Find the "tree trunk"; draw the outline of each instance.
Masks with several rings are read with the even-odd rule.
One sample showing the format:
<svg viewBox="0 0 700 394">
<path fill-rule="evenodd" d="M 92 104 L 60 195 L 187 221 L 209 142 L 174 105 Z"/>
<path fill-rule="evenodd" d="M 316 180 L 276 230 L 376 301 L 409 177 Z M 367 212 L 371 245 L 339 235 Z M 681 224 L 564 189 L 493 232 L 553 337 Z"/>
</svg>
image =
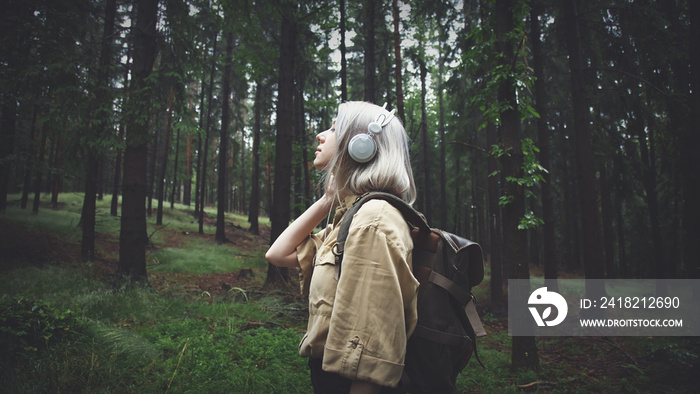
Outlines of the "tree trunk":
<svg viewBox="0 0 700 394">
<path fill-rule="evenodd" d="M 117 155 L 115 167 L 113 188 L 110 214 L 113 216 L 118 216 L 118 200 L 121 189 L 121 180 L 122 166 L 124 151 L 120 149 L 117 151 Z M 126 115 L 127 97 L 123 97 L 122 102 L 122 117 L 119 129 L 119 140 L 120 144 L 124 141 L 126 124 Z M 127 66 L 123 76 L 124 85 L 128 87 L 129 79 L 129 70 Z M 126 63 L 128 66 L 131 60 L 133 47 L 128 49 Z"/>
<path fill-rule="evenodd" d="M 240 187 L 238 190 L 239 199 L 239 203 L 236 209 L 243 213 L 247 209 L 246 190 L 247 192 L 246 171 L 246 159 L 247 155 L 246 146 L 246 133 L 243 127 L 241 130 L 240 157 L 241 164 L 240 165 Z M 241 115 L 244 120 L 246 115 L 246 114 Z"/>
<path fill-rule="evenodd" d="M 700 176 L 697 170 L 700 166 L 700 157 L 697 153 L 697 148 L 700 144 L 700 134 L 696 128 L 700 123 L 700 52 L 694 47 L 690 48 L 691 91 L 690 99 L 691 110 L 690 127 L 684 127 L 684 132 L 682 138 L 681 162 L 683 166 L 685 197 L 683 214 L 684 232 L 684 260 L 689 277 L 695 279 L 700 278 L 700 224 L 700 180 Z M 700 4 L 696 1 L 689 1 L 690 31 L 690 37 L 697 39 L 700 35 Z M 696 292 L 696 299 L 700 299 L 700 292 Z"/>
<path fill-rule="evenodd" d="M 58 208 L 58 197 L 61 190 L 62 179 L 58 172 L 60 172 L 62 168 L 62 160 L 63 156 L 62 154 L 64 147 L 64 139 L 62 136 L 58 136 L 59 140 L 56 144 L 56 151 L 54 157 L 54 161 L 53 165 L 56 172 L 53 177 L 52 182 L 52 195 L 51 202 L 53 210 Z"/>
<path fill-rule="evenodd" d="M 118 216 L 118 204 L 121 180 L 121 171 L 123 155 L 123 151 L 120 149 L 116 151 L 116 153 L 113 180 L 112 198 L 110 208 L 110 216 Z M 124 140 L 125 128 L 123 124 L 119 128 L 119 135 L 118 139 L 120 143 Z"/>
<path fill-rule="evenodd" d="M 217 223 L 215 239 L 217 244 L 222 244 L 226 242 L 225 227 L 225 215 L 227 204 L 226 193 L 228 186 L 227 171 L 228 137 L 230 101 L 231 91 L 230 80 L 233 45 L 233 33 L 229 31 L 226 37 L 226 45 L 225 66 L 223 71 L 222 94 L 222 109 L 221 128 L 219 150 L 218 182 L 217 193 Z"/>
<path fill-rule="evenodd" d="M 376 45 L 375 34 L 375 18 L 376 0 L 366 0 L 365 9 L 364 30 L 365 34 L 364 63 L 364 79 L 365 83 L 364 94 L 364 100 L 375 104 L 377 98 L 376 95 L 377 91 L 376 86 L 376 56 L 375 49 Z"/>
<path fill-rule="evenodd" d="M 43 172 L 43 167 L 45 152 L 45 147 L 48 133 L 46 129 L 42 127 L 40 132 L 42 136 L 40 145 L 39 149 L 39 153 L 37 162 L 38 167 L 36 171 L 36 174 L 34 186 L 34 197 L 33 208 L 32 213 L 37 214 L 39 210 L 41 192 L 41 188 Z"/>
<path fill-rule="evenodd" d="M 502 255 L 502 241 L 501 230 L 502 226 L 500 212 L 500 207 L 498 203 L 500 194 L 499 185 L 499 176 L 493 175 L 488 177 L 488 188 L 489 246 L 488 248 L 491 265 L 491 277 L 490 292 L 492 307 L 497 311 L 505 310 L 506 306 L 506 300 L 504 292 L 504 285 Z M 489 124 L 486 130 L 487 146 L 493 146 L 497 144 L 498 140 L 497 129 L 495 125 Z M 487 160 L 488 173 L 493 174 L 499 169 L 496 157 L 490 154 Z"/>
<path fill-rule="evenodd" d="M 348 100 L 347 81 L 347 73 L 346 46 L 345 42 L 346 36 L 346 13 L 345 0 L 339 0 L 340 16 L 339 26 L 340 32 L 340 44 L 341 66 L 340 72 L 341 84 L 341 102 L 345 102 Z"/>
<path fill-rule="evenodd" d="M 95 255 L 95 233 L 96 211 L 96 201 L 97 175 L 99 164 L 99 158 L 96 152 L 92 149 L 88 149 L 86 161 L 86 172 L 85 170 L 86 179 L 84 193 L 84 198 L 81 221 L 82 225 L 81 254 L 81 261 L 85 262 L 92 261 Z"/>
<path fill-rule="evenodd" d="M 152 206 L 156 173 L 158 147 L 159 145 L 159 136 L 160 118 L 157 116 L 152 117 L 153 133 L 152 143 L 147 145 L 147 196 L 147 216 L 150 218 L 152 214 Z"/>
<path fill-rule="evenodd" d="M 260 196 L 260 141 L 261 135 L 263 86 L 262 78 L 258 77 L 256 83 L 254 110 L 253 138 L 252 149 L 252 163 L 251 186 L 251 191 L 248 222 L 249 220 L 250 226 L 249 230 L 252 234 L 259 235 Z"/>
<path fill-rule="evenodd" d="M 611 200 L 612 191 L 610 186 L 608 170 L 610 169 L 608 165 L 603 164 L 600 170 L 601 206 L 601 215 L 603 230 L 603 234 L 605 266 L 606 279 L 615 279 L 620 277 L 615 269 L 614 258 L 614 254 L 615 234 L 613 228 L 613 218 L 616 210 L 621 210 L 622 206 L 617 206 L 613 207 Z M 624 224 L 620 223 L 621 227 Z"/>
<path fill-rule="evenodd" d="M 295 6 L 291 6 L 283 13 L 281 27 L 281 42 L 279 64 L 278 100 L 277 113 L 277 130 L 274 174 L 273 203 L 271 217 L 271 245 L 288 225 L 290 218 L 290 206 L 293 132 L 294 128 L 293 113 L 294 72 L 295 68 L 297 33 L 297 22 L 292 19 Z M 280 281 L 286 282 L 289 277 L 288 271 L 269 265 L 266 282 L 266 287 Z"/>
<path fill-rule="evenodd" d="M 194 157 L 194 151 L 193 132 L 188 129 L 186 132 L 185 163 L 185 171 L 183 183 L 183 192 L 182 203 L 189 207 L 191 204 L 192 180 Z M 192 111 L 194 120 L 196 116 L 195 106 L 191 97 L 190 100 L 190 108 Z M 199 80 L 194 83 L 193 96 L 199 89 Z"/>
<path fill-rule="evenodd" d="M 584 69 L 580 36 L 579 18 L 575 0 L 567 0 L 564 4 L 566 22 L 565 26 L 572 88 L 576 150 L 576 159 L 578 170 L 578 175 L 583 246 L 584 273 L 587 279 L 604 279 L 604 273 L 600 219 L 598 195 L 598 186 L 596 178 L 592 145 L 592 134 L 589 124 L 590 104 L 585 92 Z M 597 299 L 604 294 L 604 288 L 593 287 L 594 282 L 586 280 L 586 296 L 592 299 Z"/>
<path fill-rule="evenodd" d="M 652 247 L 654 258 L 654 265 L 653 270 L 655 279 L 663 279 L 667 278 L 666 269 L 668 265 L 665 259 L 664 242 L 662 242 L 662 233 L 659 218 L 659 209 L 657 189 L 656 170 L 656 162 L 654 145 L 655 143 L 653 126 L 648 128 L 648 135 L 645 129 L 644 112 L 640 105 L 637 105 L 637 110 L 633 112 L 636 118 L 630 122 L 630 131 L 634 132 L 636 131 L 640 148 L 640 152 L 642 167 L 642 178 L 645 191 L 652 237 Z M 659 282 L 657 282 L 657 296 L 665 296 L 667 293 L 666 288 Z"/>
<path fill-rule="evenodd" d="M 3 28 L 3 47 L 0 53 L 0 63 L 2 63 L 3 87 L 0 91 L 0 213 L 5 213 L 7 206 L 7 196 L 9 189 L 11 171 L 14 161 L 10 157 L 14 153 L 19 105 L 19 93 L 23 87 L 18 77 L 26 68 L 26 64 L 29 60 L 34 34 L 31 24 L 25 22 L 35 19 L 35 3 L 23 1 L 15 1 L 8 4 L 3 4 L 2 10 L 3 14 L 3 27 L 9 21 L 11 28 Z"/>
<path fill-rule="evenodd" d="M 461 221 L 460 219 L 460 214 L 463 204 L 463 192 L 461 192 L 461 182 L 457 181 L 454 184 L 454 197 L 453 226 L 451 231 L 456 234 L 463 234 L 467 231 L 462 231 Z M 454 154 L 454 163 L 453 167 L 456 175 L 461 173 L 460 154 Z M 479 240 L 483 246 L 484 244 L 484 239 Z"/>
<path fill-rule="evenodd" d="M 167 171 L 167 167 L 169 152 L 171 133 L 172 135 L 172 116 L 174 100 L 174 87 L 171 86 L 170 93 L 165 131 L 165 141 L 164 141 L 161 153 L 161 163 L 159 168 L 159 172 L 157 180 L 157 194 L 158 202 L 156 222 L 157 225 L 162 225 L 163 221 L 163 208 L 165 197 L 165 179 Z"/>
<path fill-rule="evenodd" d="M 32 180 L 34 172 L 38 170 L 36 168 L 35 160 L 28 159 L 32 157 L 38 157 L 38 148 L 36 140 L 37 136 L 38 105 L 35 105 L 33 111 L 32 122 L 30 128 L 30 137 L 28 141 L 28 145 L 29 149 L 28 158 L 25 159 L 24 170 L 24 178 L 22 190 L 22 194 L 20 200 L 20 205 L 21 209 L 26 209 L 27 207 L 30 190 L 32 187 Z"/>
<path fill-rule="evenodd" d="M 438 84 L 437 89 L 439 108 L 439 124 L 440 146 L 440 190 L 439 225 L 443 228 L 447 227 L 448 206 L 447 201 L 447 192 L 446 163 L 447 158 L 446 149 L 447 142 L 445 136 L 445 110 L 443 100 L 443 84 L 444 62 L 443 43 L 439 42 L 438 75 Z M 442 31 L 440 36 L 443 36 Z"/>
<path fill-rule="evenodd" d="M 178 176 L 178 168 L 180 148 L 180 128 L 178 128 L 176 135 L 176 142 L 174 162 L 173 169 L 173 186 L 171 191 L 170 202 L 170 208 L 174 210 L 174 204 L 176 200 L 180 201 L 180 190 Z"/>
<path fill-rule="evenodd" d="M 392 0 L 393 33 L 394 52 L 395 64 L 395 70 L 394 70 L 396 90 L 396 104 L 398 116 L 402 121 L 405 121 L 405 114 L 402 78 L 402 63 L 401 48 L 400 25 L 400 12 L 398 4 L 398 0 Z"/>
<path fill-rule="evenodd" d="M 148 116 L 143 109 L 149 108 L 150 94 L 146 87 L 146 79 L 152 71 L 156 52 L 156 32 L 158 0 L 138 0 L 136 4 L 137 10 L 136 22 L 132 28 L 134 40 L 134 52 L 132 68 L 132 80 L 128 103 L 127 144 L 124 161 L 123 198 L 118 272 L 123 276 L 139 281 L 147 282 L 146 267 L 146 246 L 147 242 L 146 219 L 144 204 L 146 195 L 146 163 L 148 132 Z"/>
<path fill-rule="evenodd" d="M 170 210 L 174 209 L 174 205 L 176 201 L 181 202 L 180 194 L 181 196 L 181 179 L 178 178 L 178 173 L 179 169 L 178 166 L 179 162 L 180 144 L 180 129 L 178 128 L 176 135 L 175 157 L 173 167 L 173 175 L 172 188 L 170 191 Z"/>
<path fill-rule="evenodd" d="M 535 78 L 535 108 L 539 115 L 537 122 L 538 143 L 540 151 L 539 163 L 549 171 L 542 174 L 544 179 L 541 186 L 543 215 L 544 273 L 546 283 L 549 289 L 555 292 L 558 288 L 557 282 L 558 272 L 555 228 L 554 199 L 551 172 L 549 131 L 547 123 L 545 82 L 544 74 L 543 59 L 539 18 L 543 9 L 539 1 L 533 5 L 530 16 L 533 63 Z"/>
<path fill-rule="evenodd" d="M 205 131 L 205 85 L 204 76 L 202 79 L 202 87 L 200 93 L 200 98 L 199 125 L 200 131 L 197 136 L 197 159 L 196 170 L 197 174 L 195 177 L 195 205 L 193 213 L 195 219 L 199 219 L 200 212 L 200 187 L 202 168 L 202 158 L 203 154 L 202 149 L 202 131 Z M 208 47 L 205 53 L 208 54 Z"/>
<path fill-rule="evenodd" d="M 427 68 L 424 59 L 420 59 L 421 100 L 421 108 L 420 141 L 421 139 L 419 159 L 421 168 L 423 174 L 422 179 L 422 211 L 429 223 L 432 218 L 432 203 L 430 187 L 429 145 L 427 119 L 427 107 L 426 100 L 427 88 L 426 84 L 427 74 Z"/>
<path fill-rule="evenodd" d="M 311 198 L 309 182 L 310 182 L 309 173 L 309 162 L 307 158 L 308 140 L 306 130 L 306 124 L 304 94 L 305 84 L 305 77 L 303 71 L 299 70 L 296 74 L 295 109 L 295 115 L 294 115 L 297 144 L 299 149 L 298 161 L 295 166 L 296 171 L 295 178 L 296 182 L 295 193 L 297 200 L 295 204 L 295 217 L 301 215 L 309 205 Z M 301 58 L 298 58 L 297 69 L 301 69 Z"/>
<path fill-rule="evenodd" d="M 509 265 L 509 279 L 524 279 L 529 280 L 529 265 L 527 259 L 527 232 L 518 229 L 519 220 L 525 211 L 524 189 L 515 182 L 507 181 L 504 185 L 504 194 L 512 200 L 503 206 L 503 230 L 506 241 L 505 255 Z M 500 107 L 506 107 L 500 112 L 501 133 L 503 149 L 507 154 L 501 157 L 504 178 L 521 178 L 523 158 L 520 116 L 517 110 L 515 83 L 511 76 L 501 79 L 497 90 Z M 495 9 L 496 24 L 495 28 L 499 52 L 505 55 L 500 61 L 502 66 L 508 67 L 513 63 L 514 57 L 517 52 L 512 43 L 506 41 L 506 35 L 514 30 L 513 11 L 513 0 L 496 0 Z M 512 341 L 512 349 L 511 360 L 513 367 L 523 367 L 534 369 L 538 368 L 538 360 L 535 336 L 513 336 Z M 531 320 L 526 311 L 518 309 L 519 315 L 513 311 L 515 321 L 524 323 Z M 509 296 L 518 299 L 525 299 L 529 295 L 516 293 L 514 288 L 509 288 Z"/>
<path fill-rule="evenodd" d="M 204 210 L 206 198 L 206 181 L 209 141 L 211 122 L 211 114 L 213 98 L 214 75 L 216 71 L 217 53 L 217 45 L 218 31 L 214 34 L 213 55 L 211 61 L 210 78 L 208 87 L 207 108 L 205 119 L 206 125 L 204 131 L 204 139 L 203 141 L 204 151 L 201 157 L 201 166 L 198 178 L 201 178 L 199 190 L 199 202 L 198 231 L 200 235 L 204 234 L 203 225 L 205 212 Z"/>
</svg>

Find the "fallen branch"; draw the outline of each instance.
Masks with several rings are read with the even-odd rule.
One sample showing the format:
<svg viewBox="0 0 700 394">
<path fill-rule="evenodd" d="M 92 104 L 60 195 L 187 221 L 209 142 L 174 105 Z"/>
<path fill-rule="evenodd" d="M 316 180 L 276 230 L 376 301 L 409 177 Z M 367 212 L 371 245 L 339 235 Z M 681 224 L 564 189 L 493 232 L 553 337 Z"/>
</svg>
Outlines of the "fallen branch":
<svg viewBox="0 0 700 394">
<path fill-rule="evenodd" d="M 167 224 L 155 229 L 147 238 L 148 242 L 150 242 L 151 237 L 157 232 L 169 226 L 169 223 Z"/>
<path fill-rule="evenodd" d="M 596 337 L 592 337 L 589 339 L 596 341 L 598 341 L 609 344 L 619 351 L 625 356 L 636 366 L 638 365 L 638 362 L 630 355 L 613 339 L 609 337 L 604 337 L 600 339 Z"/>
</svg>

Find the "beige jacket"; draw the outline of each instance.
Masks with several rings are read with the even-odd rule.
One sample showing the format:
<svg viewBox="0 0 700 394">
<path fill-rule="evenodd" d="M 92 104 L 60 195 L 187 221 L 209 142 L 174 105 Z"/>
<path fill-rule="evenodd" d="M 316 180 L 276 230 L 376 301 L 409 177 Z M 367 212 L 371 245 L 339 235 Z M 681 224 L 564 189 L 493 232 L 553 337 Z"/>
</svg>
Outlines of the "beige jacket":
<svg viewBox="0 0 700 394">
<path fill-rule="evenodd" d="M 300 355 L 323 359 L 324 371 L 337 373 L 349 379 L 367 381 L 386 386 L 396 386 L 402 374 L 407 339 L 415 327 L 417 319 L 416 305 L 418 282 L 412 274 L 412 241 L 409 228 L 400 212 L 386 201 L 370 200 L 362 206 L 353 220 L 346 243 L 340 277 L 336 278 L 335 256 L 332 252 L 343 215 L 358 196 L 349 196 L 337 208 L 333 223 L 320 233 L 311 235 L 297 247 L 298 259 L 301 267 L 302 291 L 309 294 L 309 319 L 307 332 L 300 344 Z"/>
</svg>

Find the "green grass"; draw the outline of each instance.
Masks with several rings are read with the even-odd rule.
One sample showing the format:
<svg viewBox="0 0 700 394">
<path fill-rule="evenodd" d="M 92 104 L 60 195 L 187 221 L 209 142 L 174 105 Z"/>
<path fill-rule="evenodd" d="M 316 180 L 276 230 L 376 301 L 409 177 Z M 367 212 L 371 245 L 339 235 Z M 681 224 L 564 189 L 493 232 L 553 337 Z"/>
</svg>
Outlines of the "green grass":
<svg viewBox="0 0 700 394">
<path fill-rule="evenodd" d="M 186 273 L 200 274 L 230 272 L 248 268 L 267 268 L 267 263 L 260 254 L 252 255 L 228 245 L 212 245 L 209 240 L 194 239 L 182 248 L 165 247 L 149 253 L 149 270 L 155 272 Z"/>
<path fill-rule="evenodd" d="M 0 286 L 10 305 L 18 302 L 31 303 L 35 300 L 51 300 L 50 305 L 61 313 L 71 311 L 78 314 L 73 325 L 58 328 L 65 337 L 44 339 L 41 332 L 31 341 L 42 344 L 34 351 L 15 349 L 0 359 L 0 377 L 10 392 L 164 392 L 168 387 L 175 392 L 307 392 L 310 386 L 307 369 L 297 353 L 297 347 L 302 335 L 300 330 L 282 325 L 291 319 L 280 312 L 282 301 L 277 296 L 239 297 L 238 302 L 232 302 L 228 299 L 211 303 L 206 299 L 188 301 L 182 298 L 159 294 L 148 288 L 137 286 L 114 288 L 84 277 L 90 276 L 89 267 L 77 268 L 50 266 L 42 268 L 28 268 L 18 269 L 0 279 Z M 49 317 L 26 319 L 46 325 L 58 325 Z M 13 336 L 4 332 L 0 337 L 0 344 L 13 342 Z"/>
<path fill-rule="evenodd" d="M 298 356 L 297 349 L 305 316 L 299 314 L 300 305 L 291 307 L 278 295 L 234 287 L 225 297 L 190 297 L 178 284 L 168 285 L 162 293 L 143 286 L 114 286 L 89 263 L 62 261 L 59 256 L 48 264 L 22 266 L 0 276 L 0 294 L 3 298 L 3 316 L 8 316 L 6 306 L 24 305 L 11 327 L 30 327 L 24 330 L 0 329 L 0 377 L 5 392 L 185 392 L 297 393 L 309 392 L 310 383 L 305 360 Z M 236 271 L 246 268 L 261 270 L 267 266 L 263 257 L 266 241 L 250 253 L 231 244 L 217 245 L 208 239 L 194 237 L 180 248 L 164 247 L 164 229 L 197 233 L 198 224 L 184 206 L 177 205 L 173 211 L 166 204 L 162 226 L 155 226 L 155 214 L 147 220 L 152 244 L 147 258 L 149 272 L 164 274 L 207 274 Z M 75 194 L 62 194 L 60 210 L 50 209 L 45 199 L 37 216 L 12 204 L 0 222 L 24 227 L 38 236 L 55 236 L 67 243 L 80 243 L 79 219 L 83 196 Z M 115 238 L 119 235 L 119 219 L 109 216 L 109 197 L 98 203 L 96 231 Z M 227 222 L 247 227 L 245 216 L 227 214 Z M 19 344 L 32 344 L 30 351 Z M 214 228 L 206 227 L 205 231 L 212 233 Z M 10 196 L 11 202 L 20 196 Z"/>
</svg>

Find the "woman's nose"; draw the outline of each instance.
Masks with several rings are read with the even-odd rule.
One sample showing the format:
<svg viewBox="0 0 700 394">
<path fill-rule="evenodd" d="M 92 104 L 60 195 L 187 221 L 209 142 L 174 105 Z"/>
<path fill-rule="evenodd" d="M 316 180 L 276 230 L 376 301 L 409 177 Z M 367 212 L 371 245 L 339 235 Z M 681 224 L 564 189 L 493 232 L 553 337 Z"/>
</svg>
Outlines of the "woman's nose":
<svg viewBox="0 0 700 394">
<path fill-rule="evenodd" d="M 316 137 L 316 138 L 319 143 L 323 143 L 324 139 L 325 141 L 325 137 L 324 133 L 326 132 L 320 132 Z"/>
</svg>

